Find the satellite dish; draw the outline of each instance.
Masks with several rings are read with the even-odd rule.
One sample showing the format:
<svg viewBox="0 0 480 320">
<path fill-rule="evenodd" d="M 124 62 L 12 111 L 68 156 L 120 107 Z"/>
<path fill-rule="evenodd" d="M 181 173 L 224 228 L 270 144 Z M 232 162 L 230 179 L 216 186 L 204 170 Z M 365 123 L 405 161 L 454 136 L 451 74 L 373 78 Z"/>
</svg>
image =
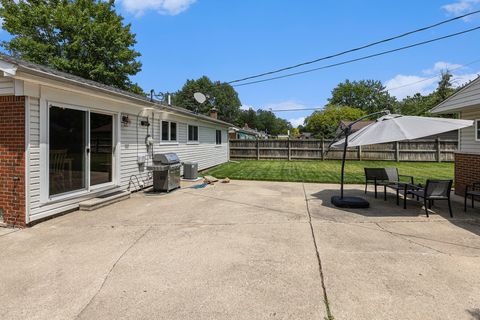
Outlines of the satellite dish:
<svg viewBox="0 0 480 320">
<path fill-rule="evenodd" d="M 199 92 L 195 92 L 194 95 L 195 100 L 199 103 L 202 104 L 207 100 L 207 98 L 203 93 Z"/>
</svg>

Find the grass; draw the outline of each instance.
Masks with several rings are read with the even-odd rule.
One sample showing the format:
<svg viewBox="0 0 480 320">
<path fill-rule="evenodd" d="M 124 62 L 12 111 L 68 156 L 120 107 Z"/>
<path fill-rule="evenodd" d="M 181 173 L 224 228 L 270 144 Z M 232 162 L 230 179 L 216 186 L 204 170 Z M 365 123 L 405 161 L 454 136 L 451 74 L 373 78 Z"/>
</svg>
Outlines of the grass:
<svg viewBox="0 0 480 320">
<path fill-rule="evenodd" d="M 210 175 L 220 178 L 227 178 L 241 180 L 284 181 L 295 182 L 336 183 L 340 182 L 341 161 L 330 160 L 326 161 L 299 161 L 265 160 L 258 161 L 252 160 L 246 160 L 244 161 L 234 161 L 223 164 L 203 172 L 202 175 Z M 345 183 L 353 184 L 356 183 L 364 183 L 364 167 L 399 167 L 399 174 L 411 175 L 415 177 L 415 183 L 425 183 L 426 179 L 453 179 L 454 173 L 454 163 L 405 162 L 377 161 L 347 161 L 345 169 Z"/>
</svg>

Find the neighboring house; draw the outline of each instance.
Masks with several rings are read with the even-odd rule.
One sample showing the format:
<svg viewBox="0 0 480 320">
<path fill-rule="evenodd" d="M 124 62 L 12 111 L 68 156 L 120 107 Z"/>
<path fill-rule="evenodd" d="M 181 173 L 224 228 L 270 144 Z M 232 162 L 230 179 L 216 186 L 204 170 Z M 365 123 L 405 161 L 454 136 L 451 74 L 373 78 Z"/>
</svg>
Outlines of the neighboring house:
<svg viewBox="0 0 480 320">
<path fill-rule="evenodd" d="M 259 131 L 252 129 L 246 124 L 245 124 L 243 128 L 233 127 L 232 126 L 229 130 L 229 138 L 232 140 L 250 140 L 263 139 L 267 139 L 268 135 L 264 132 Z"/>
<path fill-rule="evenodd" d="M 459 144 L 458 151 L 455 155 L 455 193 L 463 195 L 466 185 L 470 185 L 474 182 L 480 182 L 480 76 L 432 109 L 431 112 L 435 114 L 448 114 L 457 113 L 461 119 L 474 120 L 474 126 L 460 130 L 459 137 Z"/>
<path fill-rule="evenodd" d="M 95 197 L 126 189 L 132 186 L 138 187 L 151 185 L 151 175 L 146 169 L 154 153 L 176 152 L 181 160 L 198 162 L 200 170 L 229 161 L 228 131 L 231 124 L 206 116 L 194 114 L 185 109 L 167 106 L 127 92 L 42 66 L 0 55 L 0 186 L 0 220 L 9 225 L 25 226 L 34 221 L 78 208 L 80 202 Z"/>
<path fill-rule="evenodd" d="M 300 133 L 296 139 L 307 140 L 312 139 L 314 138 L 314 134 L 310 132 L 304 132 Z"/>
</svg>

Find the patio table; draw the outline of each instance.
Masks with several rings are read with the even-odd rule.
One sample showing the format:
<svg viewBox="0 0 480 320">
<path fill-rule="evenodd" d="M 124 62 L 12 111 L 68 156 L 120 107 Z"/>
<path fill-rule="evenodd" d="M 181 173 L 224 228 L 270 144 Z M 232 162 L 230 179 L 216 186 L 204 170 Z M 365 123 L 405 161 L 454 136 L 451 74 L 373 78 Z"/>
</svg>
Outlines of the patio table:
<svg viewBox="0 0 480 320">
<path fill-rule="evenodd" d="M 395 181 L 393 182 L 389 182 L 383 186 L 385 190 L 384 189 L 385 201 L 386 199 L 386 188 L 388 187 L 396 190 L 396 204 L 399 205 L 399 194 L 400 190 L 404 190 L 404 209 L 406 209 L 406 202 L 408 191 L 413 190 L 417 190 L 421 188 L 421 186 L 413 184 L 414 183 L 405 182 Z"/>
</svg>

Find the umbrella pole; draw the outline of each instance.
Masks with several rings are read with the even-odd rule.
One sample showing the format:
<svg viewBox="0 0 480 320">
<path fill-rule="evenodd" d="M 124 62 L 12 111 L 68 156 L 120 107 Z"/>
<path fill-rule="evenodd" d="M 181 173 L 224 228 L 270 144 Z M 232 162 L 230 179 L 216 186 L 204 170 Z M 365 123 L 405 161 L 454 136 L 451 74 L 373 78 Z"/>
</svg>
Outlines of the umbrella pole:
<svg viewBox="0 0 480 320">
<path fill-rule="evenodd" d="M 345 131 L 345 141 L 344 145 L 342 161 L 341 172 L 341 189 L 340 199 L 343 199 L 344 197 L 344 182 L 345 168 L 346 156 L 348 144 L 348 137 L 350 132 L 350 128 L 347 128 Z"/>
</svg>

